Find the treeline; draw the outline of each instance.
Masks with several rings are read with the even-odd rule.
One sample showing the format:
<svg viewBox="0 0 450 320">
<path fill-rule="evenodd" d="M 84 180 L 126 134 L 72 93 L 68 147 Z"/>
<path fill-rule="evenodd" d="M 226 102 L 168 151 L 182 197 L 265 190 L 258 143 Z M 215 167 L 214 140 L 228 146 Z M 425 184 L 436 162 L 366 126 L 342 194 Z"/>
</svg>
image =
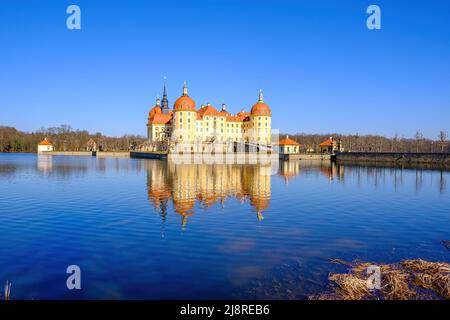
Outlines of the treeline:
<svg viewBox="0 0 450 320">
<path fill-rule="evenodd" d="M 107 151 L 122 151 L 134 149 L 145 141 L 145 137 L 137 135 L 125 135 L 121 137 L 109 137 L 100 133 L 92 134 L 85 130 L 75 130 L 67 125 L 62 125 L 58 127 L 42 128 L 35 132 L 30 133 L 21 131 L 11 127 L 0 126 L 0 152 L 36 152 L 38 143 L 46 138 L 52 143 L 56 151 L 82 151 L 86 150 L 88 141 L 92 139 L 96 142 L 98 150 Z M 345 151 L 364 152 L 450 152 L 450 145 L 447 132 L 441 131 L 435 139 L 424 138 L 423 134 L 418 130 L 413 138 L 407 138 L 396 135 L 390 138 L 376 135 L 361 135 L 355 134 L 351 135 L 333 134 L 308 134 L 300 133 L 288 136 L 301 144 L 304 150 L 311 148 L 317 151 L 319 150 L 319 144 L 331 136 L 335 140 L 341 139 Z M 286 134 L 281 134 L 280 138 L 286 137 Z"/>
<path fill-rule="evenodd" d="M 391 138 L 377 135 L 361 135 L 355 134 L 351 135 L 333 134 L 306 134 L 300 133 L 289 136 L 301 144 L 303 149 L 311 148 L 317 151 L 320 143 L 331 137 L 335 140 L 341 139 L 345 151 L 362 152 L 403 152 L 412 153 L 417 152 L 421 153 L 426 152 L 436 153 L 443 152 L 450 152 L 450 146 L 447 132 L 442 130 L 435 139 L 431 139 L 425 138 L 421 132 L 418 130 L 413 138 L 407 138 L 396 135 Z M 281 140 L 285 135 L 280 135 Z"/>
<path fill-rule="evenodd" d="M 145 141 L 145 137 L 137 135 L 125 135 L 121 137 L 109 137 L 100 133 L 92 134 L 85 130 L 75 130 L 67 125 L 62 125 L 58 127 L 42 128 L 35 132 L 27 133 L 11 127 L 0 126 L 0 152 L 36 152 L 38 143 L 47 138 L 53 144 L 55 151 L 86 151 L 87 143 L 91 138 L 96 142 L 98 150 L 107 151 L 122 151 L 132 149 Z"/>
</svg>

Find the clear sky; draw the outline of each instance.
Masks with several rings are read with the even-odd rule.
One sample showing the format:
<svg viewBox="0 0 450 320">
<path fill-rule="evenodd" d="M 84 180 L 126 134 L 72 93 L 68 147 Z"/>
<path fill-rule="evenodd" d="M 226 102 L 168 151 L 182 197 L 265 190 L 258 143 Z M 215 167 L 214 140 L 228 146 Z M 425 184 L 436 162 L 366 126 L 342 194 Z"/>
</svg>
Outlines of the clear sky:
<svg viewBox="0 0 450 320">
<path fill-rule="evenodd" d="M 45 127 L 69 124 L 75 128 L 112 135 L 145 134 L 148 110 L 155 104 L 155 97 L 162 94 L 163 77 L 167 76 L 170 106 L 181 93 L 183 81 L 187 81 L 190 95 L 198 104 L 209 102 L 218 108 L 224 101 L 233 114 L 256 103 L 260 87 L 272 110 L 274 127 L 284 132 L 326 133 L 330 132 L 413 136 L 419 128 L 426 137 L 436 137 L 440 129 L 450 130 L 450 0 L 391 1 L 332 0 L 287 1 L 283 0 L 219 1 L 152 1 L 2 0 L 0 4 L 0 124 L 30 131 Z M 366 25 L 366 9 L 372 3 L 381 7 L 382 30 L 367 30 Z M 66 26 L 66 9 L 72 3 L 81 7 L 81 30 L 68 30 Z"/>
</svg>

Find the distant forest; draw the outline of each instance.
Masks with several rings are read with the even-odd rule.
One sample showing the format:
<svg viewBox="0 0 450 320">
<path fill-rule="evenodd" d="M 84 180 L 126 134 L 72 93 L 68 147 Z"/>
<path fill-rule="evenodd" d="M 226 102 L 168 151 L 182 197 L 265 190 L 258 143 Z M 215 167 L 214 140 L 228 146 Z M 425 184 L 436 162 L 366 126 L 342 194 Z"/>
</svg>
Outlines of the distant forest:
<svg viewBox="0 0 450 320">
<path fill-rule="evenodd" d="M 341 139 L 345 151 L 362 152 L 394 152 L 417 153 L 435 153 L 450 152 L 450 146 L 447 132 L 442 130 L 435 139 L 426 139 L 421 132 L 417 131 L 413 138 L 407 138 L 396 135 L 390 138 L 377 135 L 363 135 L 353 134 L 349 135 L 335 134 L 298 134 L 288 136 L 301 144 L 303 149 L 310 148 L 318 151 L 318 145 L 325 140 L 332 136 L 335 141 Z M 285 137 L 285 134 L 280 134 L 280 139 Z"/>
<path fill-rule="evenodd" d="M 138 135 L 125 135 L 121 137 L 109 137 L 100 133 L 92 134 L 85 130 L 75 130 L 67 125 L 62 125 L 58 127 L 43 128 L 35 132 L 27 133 L 11 127 L 0 126 L 0 152 L 37 152 L 37 144 L 45 138 L 48 138 L 57 151 L 81 151 L 86 150 L 87 141 L 92 138 L 103 151 L 111 151 L 128 150 L 134 146 L 138 146 L 146 140 L 145 137 Z M 351 135 L 333 134 L 290 134 L 289 136 L 301 144 L 303 150 L 310 148 L 318 151 L 318 145 L 331 136 L 336 140 L 341 139 L 345 151 L 365 152 L 450 152 L 450 147 L 447 132 L 441 131 L 435 139 L 426 139 L 421 132 L 418 130 L 413 138 L 406 138 L 396 135 L 390 138 L 376 135 L 361 135 L 355 134 Z M 283 138 L 287 134 L 281 134 L 279 138 Z"/>
<path fill-rule="evenodd" d="M 82 151 L 86 150 L 87 142 L 92 138 L 103 151 L 112 151 L 129 150 L 132 146 L 136 146 L 145 141 L 145 137 L 136 135 L 125 135 L 121 137 L 109 137 L 100 133 L 92 134 L 84 130 L 75 130 L 66 124 L 59 127 L 43 128 L 35 132 L 29 133 L 20 131 L 11 127 L 0 126 L 0 152 L 36 152 L 38 143 L 46 138 L 51 142 L 57 151 Z"/>
</svg>

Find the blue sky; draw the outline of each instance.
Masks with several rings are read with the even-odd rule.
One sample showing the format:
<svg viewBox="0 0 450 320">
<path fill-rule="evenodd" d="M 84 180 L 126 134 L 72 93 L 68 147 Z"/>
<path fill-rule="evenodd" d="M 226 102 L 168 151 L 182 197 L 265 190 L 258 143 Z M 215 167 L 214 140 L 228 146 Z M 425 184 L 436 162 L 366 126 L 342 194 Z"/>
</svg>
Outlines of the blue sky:
<svg viewBox="0 0 450 320">
<path fill-rule="evenodd" d="M 163 76 L 167 76 L 169 99 L 171 105 L 181 93 L 183 81 L 187 81 L 190 94 L 198 104 L 209 102 L 218 108 L 224 101 L 232 113 L 249 108 L 256 101 L 261 87 L 273 114 L 273 127 L 285 132 L 326 133 L 330 132 L 413 136 L 418 128 L 428 137 L 434 138 L 442 128 L 450 132 L 450 1 L 359 1 L 355 0 L 327 1 L 320 0 L 300 1 L 235 1 L 161 1 L 1 0 L 0 5 L 0 124 L 30 131 L 45 127 L 69 124 L 75 128 L 112 135 L 145 134 L 147 113 L 155 103 L 155 97 L 162 94 Z M 382 14 L 382 30 L 373 31 L 366 29 L 366 8 L 371 4 L 380 5 Z M 66 7 L 75 3 L 81 7 L 81 30 L 66 29 Z"/>
</svg>

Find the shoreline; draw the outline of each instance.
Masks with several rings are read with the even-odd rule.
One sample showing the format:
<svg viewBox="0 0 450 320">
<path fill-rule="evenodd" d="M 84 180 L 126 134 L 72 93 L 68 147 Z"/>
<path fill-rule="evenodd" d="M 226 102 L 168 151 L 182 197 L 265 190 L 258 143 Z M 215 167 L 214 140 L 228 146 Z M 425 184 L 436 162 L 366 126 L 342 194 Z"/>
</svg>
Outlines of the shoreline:
<svg viewBox="0 0 450 320">
<path fill-rule="evenodd" d="M 224 153 L 217 153 L 213 154 L 207 153 L 195 153 L 173 154 L 162 152 L 123 151 L 51 151 L 38 153 L 34 152 L 0 152 L 0 154 L 30 154 L 54 156 L 74 156 L 97 157 L 130 158 L 158 159 L 179 158 L 185 160 L 189 158 L 214 158 L 221 157 L 234 158 L 239 155 L 249 157 L 278 159 L 284 162 L 292 162 L 309 160 L 312 161 L 325 161 L 334 162 L 338 164 L 378 166 L 390 166 L 410 168 L 419 167 L 434 169 L 450 169 L 450 153 L 410 153 L 388 152 L 341 152 L 334 155 L 330 154 L 309 154 L 305 153 L 297 154 L 276 154 L 268 155 L 264 153 L 258 153 L 254 154 L 248 153 L 232 153 L 228 154 Z"/>
<path fill-rule="evenodd" d="M 417 165 L 432 166 L 446 168 L 450 168 L 450 153 L 410 153 L 388 152 L 342 152 L 336 154 L 336 162 L 344 164 L 369 164 L 367 163 L 376 164 L 407 165 Z"/>
</svg>

